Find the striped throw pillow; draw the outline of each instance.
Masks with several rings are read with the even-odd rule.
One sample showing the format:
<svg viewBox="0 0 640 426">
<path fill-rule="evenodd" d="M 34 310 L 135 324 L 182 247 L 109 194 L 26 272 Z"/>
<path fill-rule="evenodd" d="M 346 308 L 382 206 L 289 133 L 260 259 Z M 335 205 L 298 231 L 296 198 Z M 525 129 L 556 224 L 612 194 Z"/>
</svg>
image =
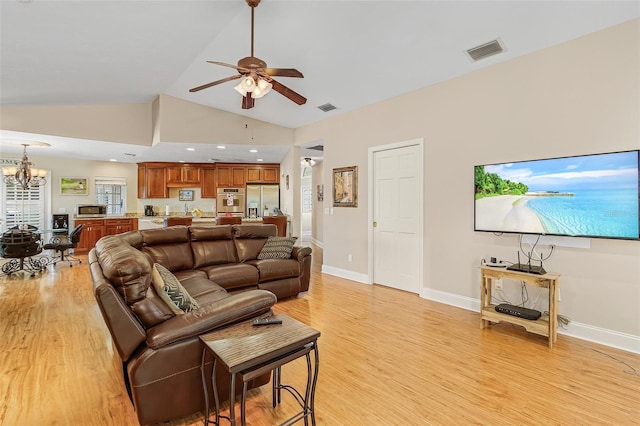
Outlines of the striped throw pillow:
<svg viewBox="0 0 640 426">
<path fill-rule="evenodd" d="M 199 305 L 181 284 L 177 278 L 168 269 L 155 262 L 152 272 L 152 281 L 153 285 L 161 299 L 164 301 L 175 314 L 181 314 L 194 310 L 199 309 Z"/>
<path fill-rule="evenodd" d="M 257 259 L 287 259 L 291 257 L 292 249 L 298 237 L 269 237 L 258 256 Z"/>
</svg>

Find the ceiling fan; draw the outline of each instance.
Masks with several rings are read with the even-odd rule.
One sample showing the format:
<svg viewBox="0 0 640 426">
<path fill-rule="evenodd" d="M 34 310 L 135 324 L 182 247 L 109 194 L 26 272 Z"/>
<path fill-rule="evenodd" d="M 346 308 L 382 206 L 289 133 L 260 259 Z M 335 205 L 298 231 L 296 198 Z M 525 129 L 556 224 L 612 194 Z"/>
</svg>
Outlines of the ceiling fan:
<svg viewBox="0 0 640 426">
<path fill-rule="evenodd" d="M 190 89 L 189 92 L 195 92 L 223 83 L 234 80 L 241 79 L 240 83 L 234 88 L 243 95 L 242 108 L 247 109 L 254 108 L 254 100 L 263 96 L 272 89 L 300 105 L 306 104 L 306 98 L 272 78 L 276 76 L 303 78 L 303 74 L 299 71 L 293 68 L 268 68 L 266 62 L 254 56 L 254 10 L 259 4 L 261 0 L 246 0 L 247 4 L 251 7 L 251 56 L 242 58 L 238 62 L 237 66 L 221 62 L 206 61 L 210 63 L 236 69 L 239 74 L 228 77 Z"/>
</svg>

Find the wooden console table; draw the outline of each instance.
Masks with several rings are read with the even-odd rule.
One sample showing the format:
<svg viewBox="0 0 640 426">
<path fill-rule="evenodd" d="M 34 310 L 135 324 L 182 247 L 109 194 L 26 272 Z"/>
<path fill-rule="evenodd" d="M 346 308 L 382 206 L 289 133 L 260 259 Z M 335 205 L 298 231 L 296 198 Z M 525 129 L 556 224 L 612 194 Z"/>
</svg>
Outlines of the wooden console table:
<svg viewBox="0 0 640 426">
<path fill-rule="evenodd" d="M 481 266 L 481 321 L 480 328 L 487 326 L 492 322 L 496 323 L 503 321 L 522 326 L 529 332 L 548 337 L 548 345 L 551 349 L 557 338 L 557 329 L 558 325 L 557 318 L 557 297 L 560 273 L 548 273 L 541 275 L 515 271 L 495 267 Z M 526 284 L 549 289 L 549 315 L 543 315 L 537 320 L 529 320 L 498 312 L 495 309 L 495 305 L 491 303 L 492 295 L 492 280 L 504 278 L 518 280 Z"/>
</svg>

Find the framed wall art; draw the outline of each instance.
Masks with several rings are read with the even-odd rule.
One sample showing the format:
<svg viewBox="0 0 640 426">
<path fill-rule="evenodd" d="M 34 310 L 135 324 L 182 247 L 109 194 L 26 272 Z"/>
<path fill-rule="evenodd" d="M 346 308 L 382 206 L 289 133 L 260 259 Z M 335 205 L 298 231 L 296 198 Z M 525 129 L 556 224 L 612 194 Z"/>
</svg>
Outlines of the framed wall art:
<svg viewBox="0 0 640 426">
<path fill-rule="evenodd" d="M 351 167 L 333 168 L 333 207 L 357 207 L 357 166 L 349 166 Z"/>
<path fill-rule="evenodd" d="M 194 199 L 194 191 L 192 190 L 179 190 L 179 201 L 193 201 Z"/>
<path fill-rule="evenodd" d="M 88 178 L 84 177 L 60 177 L 60 195 L 88 195 Z"/>
</svg>

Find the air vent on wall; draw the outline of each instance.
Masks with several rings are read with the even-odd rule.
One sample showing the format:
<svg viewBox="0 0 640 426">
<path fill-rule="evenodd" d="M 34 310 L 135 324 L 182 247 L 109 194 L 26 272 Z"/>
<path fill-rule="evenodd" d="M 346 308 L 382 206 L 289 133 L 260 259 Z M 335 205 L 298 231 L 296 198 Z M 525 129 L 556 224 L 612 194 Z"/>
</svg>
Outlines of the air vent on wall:
<svg viewBox="0 0 640 426">
<path fill-rule="evenodd" d="M 472 48 L 467 50 L 467 53 L 473 61 L 477 61 L 488 57 L 493 55 L 498 54 L 503 52 L 503 48 L 497 39 L 489 42 Z"/>
<path fill-rule="evenodd" d="M 337 107 L 336 107 L 330 103 L 326 103 L 317 107 L 317 108 L 325 112 L 329 112 L 329 111 L 337 109 Z"/>
</svg>

